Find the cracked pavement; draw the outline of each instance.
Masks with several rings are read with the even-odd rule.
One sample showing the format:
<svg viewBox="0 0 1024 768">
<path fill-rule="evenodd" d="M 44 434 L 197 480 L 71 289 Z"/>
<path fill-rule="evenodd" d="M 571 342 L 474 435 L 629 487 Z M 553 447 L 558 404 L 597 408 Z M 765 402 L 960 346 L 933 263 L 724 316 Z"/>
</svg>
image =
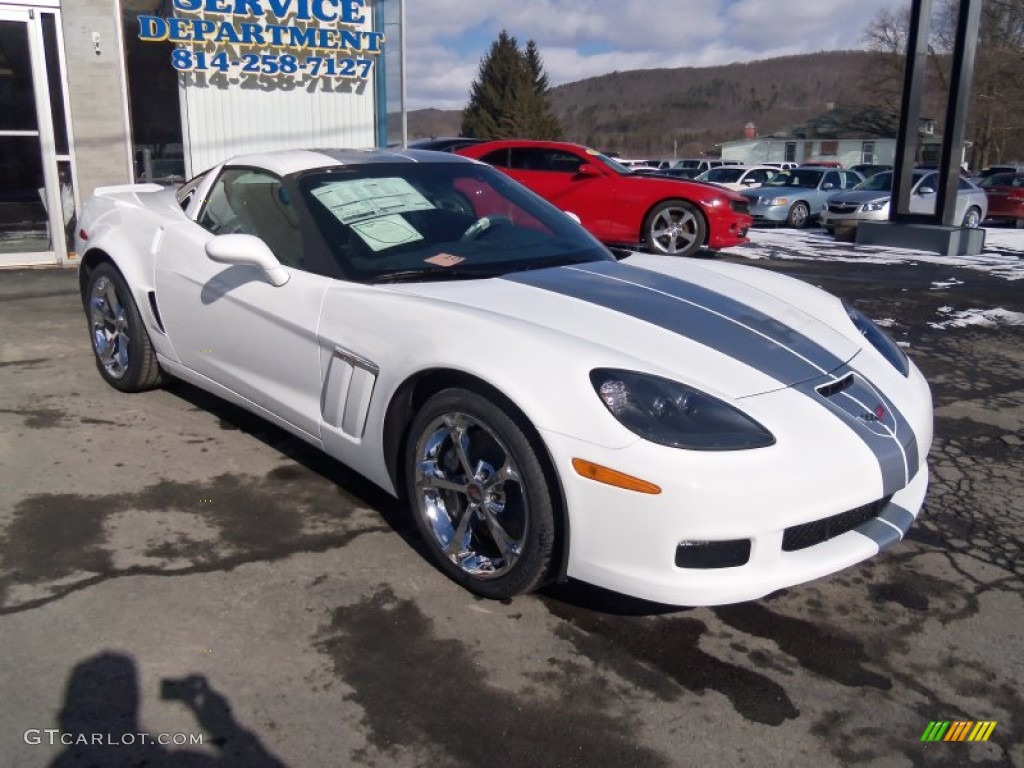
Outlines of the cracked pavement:
<svg viewBox="0 0 1024 768">
<path fill-rule="evenodd" d="M 103 383 L 94 369 L 72 270 L 0 271 L 0 587 L 0 676 L 0 766 L 174 765 L 303 766 L 784 766 L 1024 766 L 1024 584 L 1020 574 L 1024 523 L 1024 325 L 933 327 L 946 307 L 1024 312 L 1024 282 L 936 261 L 859 262 L 846 244 L 842 260 L 788 257 L 785 248 L 755 248 L 759 266 L 792 274 L 854 301 L 904 345 L 932 384 L 937 420 L 927 506 L 905 541 L 864 564 L 754 603 L 688 611 L 640 602 L 574 583 L 506 603 L 476 600 L 429 566 L 403 507 L 349 470 L 259 419 L 182 383 L 142 395 L 121 395 Z M 204 734 L 202 746 L 26 744 L 27 729 L 87 733 Z M 998 720 L 989 742 L 922 744 L 921 733 L 932 720 Z M 718 257 L 746 263 L 741 248 Z"/>
</svg>

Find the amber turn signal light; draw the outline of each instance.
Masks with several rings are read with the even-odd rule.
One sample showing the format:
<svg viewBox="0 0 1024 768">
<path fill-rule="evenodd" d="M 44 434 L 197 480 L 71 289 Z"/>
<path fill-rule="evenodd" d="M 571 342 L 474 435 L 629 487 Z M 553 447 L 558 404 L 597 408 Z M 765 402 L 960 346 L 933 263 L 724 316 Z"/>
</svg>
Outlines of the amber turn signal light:
<svg viewBox="0 0 1024 768">
<path fill-rule="evenodd" d="M 574 458 L 571 463 L 578 474 L 592 480 L 624 489 L 654 495 L 661 493 L 661 487 L 624 473 L 578 458 Z"/>
</svg>

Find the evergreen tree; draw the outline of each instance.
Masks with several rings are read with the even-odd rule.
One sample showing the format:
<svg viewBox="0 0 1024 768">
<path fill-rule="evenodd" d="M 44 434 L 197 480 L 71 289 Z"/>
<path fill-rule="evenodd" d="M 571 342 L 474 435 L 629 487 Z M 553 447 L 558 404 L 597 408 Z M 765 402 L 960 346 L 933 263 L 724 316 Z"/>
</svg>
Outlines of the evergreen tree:
<svg viewBox="0 0 1024 768">
<path fill-rule="evenodd" d="M 532 138 L 543 140 L 560 140 L 562 136 L 562 128 L 551 107 L 549 96 L 550 89 L 547 75 L 544 71 L 542 59 L 535 41 L 530 40 L 527 45 L 524 57 L 531 76 L 533 88 L 533 100 L 531 105 L 532 117 Z"/>
<path fill-rule="evenodd" d="M 561 137 L 561 127 L 550 106 L 548 82 L 536 44 L 530 40 L 525 51 L 520 50 L 517 39 L 503 29 L 481 62 L 478 77 L 471 86 L 470 100 L 463 112 L 461 135 L 486 139 L 515 138 L 555 139 Z"/>
</svg>

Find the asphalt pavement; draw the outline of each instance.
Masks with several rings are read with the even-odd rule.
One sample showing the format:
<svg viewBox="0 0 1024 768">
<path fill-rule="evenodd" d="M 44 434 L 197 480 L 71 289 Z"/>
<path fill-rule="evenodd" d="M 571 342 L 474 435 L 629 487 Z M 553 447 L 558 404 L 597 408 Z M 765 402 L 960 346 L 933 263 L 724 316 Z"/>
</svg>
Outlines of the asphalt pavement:
<svg viewBox="0 0 1024 768">
<path fill-rule="evenodd" d="M 0 766 L 516 766 L 1024 766 L 1024 552 L 1024 281 L 1004 272 L 936 259 L 886 259 L 845 244 L 842 258 L 830 259 L 824 236 L 789 249 L 784 234 L 755 235 L 755 245 L 715 256 L 793 274 L 854 301 L 904 345 L 932 383 L 937 416 L 928 500 L 908 539 L 869 562 L 755 602 L 712 609 L 678 609 L 632 600 L 573 582 L 509 602 L 480 601 L 460 589 L 428 564 L 405 509 L 349 470 L 255 417 L 180 382 L 146 394 L 121 395 L 103 383 L 94 368 L 74 270 L 0 270 Z M 921 741 L 932 721 L 996 722 L 985 742 Z M 1024 257 L 1011 248 L 1002 252 L 1009 268 Z M 992 322 L 952 322 L 981 315 Z"/>
</svg>

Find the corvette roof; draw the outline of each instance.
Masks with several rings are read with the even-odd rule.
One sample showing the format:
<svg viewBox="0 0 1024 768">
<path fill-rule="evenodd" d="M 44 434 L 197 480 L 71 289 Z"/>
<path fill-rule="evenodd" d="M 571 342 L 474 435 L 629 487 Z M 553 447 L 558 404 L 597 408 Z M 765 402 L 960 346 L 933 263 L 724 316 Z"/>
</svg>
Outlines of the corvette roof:
<svg viewBox="0 0 1024 768">
<path fill-rule="evenodd" d="M 227 161 L 226 165 L 264 168 L 280 176 L 319 168 L 384 163 L 473 162 L 467 159 L 444 152 L 396 148 L 380 149 L 336 149 L 324 148 L 271 151 L 237 156 Z"/>
</svg>

